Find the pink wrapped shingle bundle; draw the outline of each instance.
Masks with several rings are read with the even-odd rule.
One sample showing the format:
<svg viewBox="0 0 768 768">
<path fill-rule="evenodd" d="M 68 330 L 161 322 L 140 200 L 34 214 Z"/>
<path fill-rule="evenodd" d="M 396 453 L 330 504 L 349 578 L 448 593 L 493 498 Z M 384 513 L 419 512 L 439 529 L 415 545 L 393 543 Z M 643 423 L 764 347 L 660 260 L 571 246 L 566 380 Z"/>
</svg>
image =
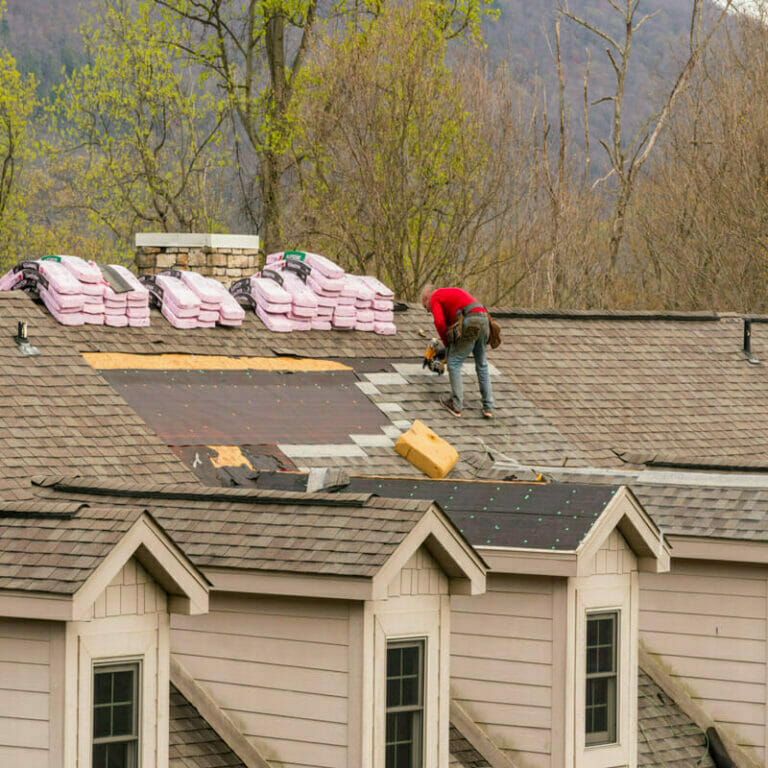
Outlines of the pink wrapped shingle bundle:
<svg viewBox="0 0 768 768">
<path fill-rule="evenodd" d="M 86 284 L 98 284 L 102 282 L 102 274 L 97 264 L 92 261 L 87 261 L 79 257 L 70 255 L 55 256 L 43 257 L 43 261 L 50 259 L 57 259 L 74 275 L 79 282 Z"/>
<path fill-rule="evenodd" d="M 268 329 L 277 332 L 289 332 L 309 329 L 305 320 L 297 321 L 288 317 L 293 304 L 293 297 L 282 286 L 283 279 L 282 274 L 273 270 L 264 270 L 263 272 L 237 281 L 230 286 L 230 292 L 238 300 L 247 302 L 253 307 L 256 314 Z"/>
<path fill-rule="evenodd" d="M 357 276 L 348 274 L 345 278 L 346 287 L 354 291 L 355 297 L 355 306 L 359 309 L 369 309 L 373 307 L 373 301 L 376 293 L 364 282 Z"/>
<path fill-rule="evenodd" d="M 39 279 L 38 291 L 41 299 L 53 317 L 63 325 L 81 325 L 87 322 L 92 322 L 96 324 L 103 323 L 103 305 L 96 305 L 95 309 L 87 317 L 84 312 L 85 300 L 80 281 L 56 258 L 48 258 L 38 261 Z"/>
<path fill-rule="evenodd" d="M 178 270 L 172 270 L 161 274 L 169 275 L 179 279 L 199 298 L 201 305 L 199 319 L 205 326 L 198 325 L 198 327 L 211 327 L 208 323 L 228 325 L 241 325 L 245 315 L 244 311 L 237 301 L 219 281 L 193 272 Z"/>
<path fill-rule="evenodd" d="M 335 308 L 332 320 L 333 328 L 343 330 L 350 330 L 355 328 L 357 317 L 357 311 L 353 305 L 346 305 L 340 304 Z"/>
<path fill-rule="evenodd" d="M 18 271 L 12 269 L 0 277 L 0 291 L 12 290 L 23 278 L 20 270 Z"/>
<path fill-rule="evenodd" d="M 315 253 L 296 251 L 283 251 L 268 255 L 265 262 L 270 265 L 277 262 L 286 261 L 293 261 L 302 262 L 309 266 L 317 280 L 321 275 L 327 278 L 336 279 L 344 277 L 344 271 L 341 267 L 325 257 Z"/>
<path fill-rule="evenodd" d="M 288 314 L 290 318 L 300 320 L 305 319 L 309 320 L 317 315 L 318 305 L 317 297 L 312 289 L 305 284 L 309 271 L 301 262 L 291 261 L 289 262 L 273 262 L 271 268 L 279 271 L 282 282 L 282 287 L 292 296 L 292 306 Z"/>
<path fill-rule="evenodd" d="M 149 299 L 149 293 L 147 289 L 131 271 L 121 265 L 112 264 L 101 268 L 104 281 L 105 325 L 120 327 L 127 325 L 133 327 L 146 327 L 150 325 Z"/>
<path fill-rule="evenodd" d="M 162 275 L 151 276 L 144 275 L 139 279 L 149 291 L 151 299 L 159 308 L 163 315 L 173 327 L 180 329 L 189 329 L 199 327 L 200 301 L 179 279 Z M 205 317 L 202 322 L 207 323 Z"/>
</svg>

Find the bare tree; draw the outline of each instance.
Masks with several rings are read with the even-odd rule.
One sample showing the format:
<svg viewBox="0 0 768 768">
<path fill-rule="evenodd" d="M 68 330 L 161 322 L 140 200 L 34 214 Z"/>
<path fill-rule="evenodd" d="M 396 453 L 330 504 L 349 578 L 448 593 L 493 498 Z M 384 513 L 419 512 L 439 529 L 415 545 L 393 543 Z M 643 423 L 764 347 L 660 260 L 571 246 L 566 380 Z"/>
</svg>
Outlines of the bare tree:
<svg viewBox="0 0 768 768">
<path fill-rule="evenodd" d="M 686 88 L 699 58 L 731 6 L 732 0 L 726 0 L 715 20 L 706 31 L 702 33 L 703 19 L 703 0 L 693 0 L 689 29 L 688 56 L 660 109 L 648 116 L 637 131 L 630 137 L 625 137 L 623 110 L 628 70 L 633 37 L 643 25 L 659 11 L 638 17 L 639 0 L 606 0 L 621 22 L 623 37 L 613 36 L 606 26 L 578 16 L 569 9 L 568 0 L 558 0 L 558 13 L 592 33 L 606 46 L 605 50 L 615 76 L 615 86 L 612 94 L 597 101 L 611 101 L 613 109 L 611 135 L 609 139 L 600 141 L 607 155 L 611 170 L 596 182 L 596 186 L 615 176 L 617 188 L 612 207 L 609 251 L 611 268 L 615 270 L 625 231 L 626 217 L 638 174 L 653 150 L 669 117 L 671 108 Z"/>
</svg>

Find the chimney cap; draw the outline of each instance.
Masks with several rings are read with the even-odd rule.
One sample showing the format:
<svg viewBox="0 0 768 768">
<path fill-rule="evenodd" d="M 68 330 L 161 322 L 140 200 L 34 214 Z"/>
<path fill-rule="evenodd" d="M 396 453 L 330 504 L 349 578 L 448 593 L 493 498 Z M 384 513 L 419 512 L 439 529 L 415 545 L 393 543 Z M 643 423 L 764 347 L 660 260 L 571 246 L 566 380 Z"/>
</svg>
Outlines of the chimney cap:
<svg viewBox="0 0 768 768">
<path fill-rule="evenodd" d="M 213 248 L 258 250 L 260 243 L 259 235 L 196 233 L 159 233 L 136 233 L 135 238 L 135 247 L 156 247 L 199 248 L 206 247 Z"/>
</svg>

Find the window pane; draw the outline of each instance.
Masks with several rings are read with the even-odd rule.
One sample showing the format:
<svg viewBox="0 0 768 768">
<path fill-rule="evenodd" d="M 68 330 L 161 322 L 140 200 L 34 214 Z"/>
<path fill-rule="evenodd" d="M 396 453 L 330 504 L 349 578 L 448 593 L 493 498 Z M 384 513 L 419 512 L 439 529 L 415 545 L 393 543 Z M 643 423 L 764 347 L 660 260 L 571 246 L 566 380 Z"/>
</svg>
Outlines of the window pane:
<svg viewBox="0 0 768 768">
<path fill-rule="evenodd" d="M 386 768 L 397 768 L 396 759 L 396 749 L 395 745 L 387 745 L 386 750 Z"/>
<path fill-rule="evenodd" d="M 594 673 L 599 671 L 598 666 L 598 656 L 596 648 L 587 648 L 587 665 L 586 670 L 588 674 Z"/>
<path fill-rule="evenodd" d="M 400 675 L 401 669 L 401 656 L 402 652 L 400 648 L 390 648 L 387 652 L 387 677 L 395 677 Z"/>
<path fill-rule="evenodd" d="M 600 620 L 599 621 L 599 640 L 600 644 L 613 644 L 613 618 L 605 618 Z"/>
<path fill-rule="evenodd" d="M 601 672 L 613 672 L 613 650 L 612 646 L 603 646 L 598 649 L 599 654 L 598 669 Z"/>
<path fill-rule="evenodd" d="M 132 700 L 133 696 L 133 671 L 131 670 L 113 672 L 113 702 L 128 702 Z"/>
<path fill-rule="evenodd" d="M 387 681 L 387 706 L 388 708 L 400 706 L 401 702 L 400 689 L 400 681 L 398 677 Z"/>
<path fill-rule="evenodd" d="M 112 677 L 111 673 L 97 673 L 94 677 L 94 704 L 98 704 L 109 703 L 111 700 L 111 691 Z"/>
<path fill-rule="evenodd" d="M 587 646 L 593 646 L 597 644 L 598 636 L 597 621 L 593 619 L 588 619 L 587 624 Z"/>
<path fill-rule="evenodd" d="M 128 756 L 129 745 L 125 743 L 110 743 L 108 746 L 108 759 L 107 768 L 131 768 Z"/>
<path fill-rule="evenodd" d="M 397 714 L 392 713 L 388 713 L 386 717 L 386 742 L 389 743 L 396 741 L 396 736 Z"/>
<path fill-rule="evenodd" d="M 122 705 L 115 705 L 113 711 L 113 726 L 112 735 L 118 736 L 121 735 L 131 735 L 133 731 L 132 705 L 130 703 Z"/>
<path fill-rule="evenodd" d="M 94 709 L 93 734 L 94 739 L 111 735 L 111 706 L 102 706 Z"/>
<path fill-rule="evenodd" d="M 401 705 L 405 706 L 418 705 L 419 703 L 418 690 L 418 684 L 419 682 L 417 677 L 409 677 L 402 680 L 402 696 Z"/>
<path fill-rule="evenodd" d="M 414 764 L 412 761 L 413 746 L 409 743 L 402 744 L 398 744 L 396 748 L 396 761 L 397 768 L 413 768 Z"/>
<path fill-rule="evenodd" d="M 397 716 L 396 741 L 410 741 L 413 737 L 413 713 L 402 713 Z"/>
<path fill-rule="evenodd" d="M 417 675 L 419 670 L 419 647 L 414 646 L 402 649 L 403 666 L 402 673 L 404 675 Z"/>
<path fill-rule="evenodd" d="M 107 768 L 107 744 L 96 744 L 93 748 L 93 768 Z"/>
</svg>

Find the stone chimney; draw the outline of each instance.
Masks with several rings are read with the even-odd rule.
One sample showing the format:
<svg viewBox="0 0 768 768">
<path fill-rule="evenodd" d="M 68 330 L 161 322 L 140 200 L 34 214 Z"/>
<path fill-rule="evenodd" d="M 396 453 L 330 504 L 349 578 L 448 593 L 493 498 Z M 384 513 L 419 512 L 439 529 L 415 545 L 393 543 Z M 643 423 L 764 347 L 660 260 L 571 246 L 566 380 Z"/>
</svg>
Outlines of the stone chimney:
<svg viewBox="0 0 768 768">
<path fill-rule="evenodd" d="M 197 272 L 227 284 L 254 273 L 259 267 L 259 237 L 254 235 L 199 234 L 189 233 L 138 233 L 135 237 L 135 264 L 139 274 L 155 274 L 173 268 Z"/>
</svg>

